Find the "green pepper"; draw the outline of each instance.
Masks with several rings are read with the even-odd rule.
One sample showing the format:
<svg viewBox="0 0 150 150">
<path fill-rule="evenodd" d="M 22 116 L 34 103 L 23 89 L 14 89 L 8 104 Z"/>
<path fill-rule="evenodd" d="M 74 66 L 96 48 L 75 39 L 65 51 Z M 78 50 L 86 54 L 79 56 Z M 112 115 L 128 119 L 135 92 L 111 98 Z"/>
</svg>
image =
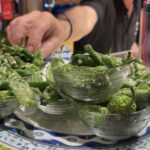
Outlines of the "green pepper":
<svg viewBox="0 0 150 150">
<path fill-rule="evenodd" d="M 90 55 L 93 60 L 98 64 L 96 65 L 104 65 L 104 63 L 102 59 L 102 55 L 97 52 L 93 49 L 91 45 L 87 44 L 89 45 L 85 45 L 84 47 L 84 51 Z"/>
<path fill-rule="evenodd" d="M 10 91 L 9 91 L 3 90 L 5 91 L 0 91 L 0 102 L 1 100 L 5 100 L 14 99 L 15 98 L 14 94 Z"/>
<path fill-rule="evenodd" d="M 41 52 L 37 52 L 36 54 L 35 52 L 34 58 L 32 63 L 40 68 L 43 66 L 44 62 L 43 56 L 42 56 Z"/>
<path fill-rule="evenodd" d="M 96 64 L 90 56 L 83 54 L 76 54 L 72 56 L 71 60 L 71 64 L 81 66 L 89 66 L 93 67 L 98 66 Z"/>
<path fill-rule="evenodd" d="M 18 74 L 14 72 L 9 78 L 9 85 L 13 93 L 16 97 L 17 101 L 22 105 L 26 107 L 34 107 L 36 106 L 36 102 L 34 92 L 33 93 L 32 89 L 26 81 Z"/>
</svg>

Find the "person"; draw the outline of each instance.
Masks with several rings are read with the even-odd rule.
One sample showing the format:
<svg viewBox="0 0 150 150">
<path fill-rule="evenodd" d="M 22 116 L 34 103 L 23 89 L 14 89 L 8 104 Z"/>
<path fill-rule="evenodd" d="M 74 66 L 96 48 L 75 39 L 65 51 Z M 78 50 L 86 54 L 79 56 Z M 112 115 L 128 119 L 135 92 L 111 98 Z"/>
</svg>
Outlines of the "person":
<svg viewBox="0 0 150 150">
<path fill-rule="evenodd" d="M 82 52 L 84 44 L 91 44 L 94 48 L 96 50 L 103 53 L 107 53 L 112 48 L 112 52 L 116 52 L 130 49 L 134 50 L 138 50 L 137 39 L 139 26 L 140 12 L 142 5 L 142 0 L 82 0 L 80 4 L 70 9 L 64 13 L 57 16 L 52 15 L 51 13 L 47 12 L 34 11 L 28 14 L 18 17 L 11 22 L 7 29 L 7 35 L 9 40 L 11 44 L 19 44 L 23 38 L 28 37 L 28 40 L 26 44 L 27 49 L 34 53 L 39 49 L 42 53 L 45 58 L 53 51 L 62 45 L 64 41 L 75 41 L 75 53 Z"/>
</svg>

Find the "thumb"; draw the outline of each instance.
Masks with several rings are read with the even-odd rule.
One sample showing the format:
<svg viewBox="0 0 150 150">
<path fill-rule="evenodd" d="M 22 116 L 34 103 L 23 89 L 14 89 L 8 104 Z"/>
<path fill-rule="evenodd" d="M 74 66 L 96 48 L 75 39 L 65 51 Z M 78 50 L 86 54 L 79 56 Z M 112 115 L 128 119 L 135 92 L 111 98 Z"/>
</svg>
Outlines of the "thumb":
<svg viewBox="0 0 150 150">
<path fill-rule="evenodd" d="M 44 58 L 48 57 L 48 56 L 62 45 L 61 43 L 63 43 L 57 38 L 59 37 L 55 37 L 51 38 L 43 42 L 40 49 L 41 53 L 43 54 Z"/>
</svg>

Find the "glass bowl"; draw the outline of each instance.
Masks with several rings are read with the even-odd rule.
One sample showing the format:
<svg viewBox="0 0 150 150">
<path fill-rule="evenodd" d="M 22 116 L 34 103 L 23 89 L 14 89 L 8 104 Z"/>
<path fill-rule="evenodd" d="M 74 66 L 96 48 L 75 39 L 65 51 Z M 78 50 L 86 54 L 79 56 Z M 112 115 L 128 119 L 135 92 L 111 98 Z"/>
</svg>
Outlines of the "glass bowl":
<svg viewBox="0 0 150 150">
<path fill-rule="evenodd" d="M 19 106 L 18 101 L 17 103 L 16 99 L 9 99 L 5 100 L 0 100 L 0 118 L 3 118 L 8 116 L 12 114 Z"/>
<path fill-rule="evenodd" d="M 111 69 L 106 70 L 102 70 L 105 68 L 96 68 L 98 69 L 94 71 L 92 67 L 80 67 L 76 67 L 72 69 L 70 64 L 65 64 L 67 65 L 62 65 L 57 67 L 53 69 L 53 76 L 57 86 L 59 89 L 61 91 L 72 98 L 76 100 L 92 102 L 97 103 L 103 102 L 107 100 L 116 92 L 120 89 L 123 84 L 123 82 L 127 77 L 130 71 L 129 66 L 123 66 Z M 97 66 L 100 67 L 105 67 L 103 66 Z"/>
<path fill-rule="evenodd" d="M 148 123 L 150 119 L 150 108 L 149 108 L 126 115 L 113 114 L 107 113 L 99 113 L 94 110 L 95 109 L 89 109 L 78 105 L 78 110 L 77 108 L 80 117 L 83 122 L 90 128 L 93 133 L 99 137 L 104 139 L 113 141 L 117 141 L 129 138 L 136 135 L 145 128 Z"/>
<path fill-rule="evenodd" d="M 41 111 L 46 113 L 49 114 L 59 115 L 70 112 L 73 108 L 73 103 L 70 101 L 68 101 L 64 99 L 58 99 L 58 100 L 51 102 L 45 105 L 42 105 L 40 100 L 37 101 L 37 106 Z"/>
</svg>

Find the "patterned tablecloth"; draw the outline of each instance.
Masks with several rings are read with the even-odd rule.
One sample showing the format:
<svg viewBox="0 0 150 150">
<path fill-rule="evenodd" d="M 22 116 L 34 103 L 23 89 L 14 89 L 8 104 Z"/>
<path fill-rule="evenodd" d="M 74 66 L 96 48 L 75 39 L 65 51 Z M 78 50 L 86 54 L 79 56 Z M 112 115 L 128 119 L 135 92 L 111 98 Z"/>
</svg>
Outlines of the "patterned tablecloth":
<svg viewBox="0 0 150 150">
<path fill-rule="evenodd" d="M 124 140 L 117 143 L 113 143 L 110 141 L 105 141 L 99 138 L 92 134 L 86 135 L 66 134 L 52 131 L 41 128 L 31 125 L 31 124 L 21 120 L 15 115 L 13 115 L 8 118 L 0 120 L 0 142 L 6 145 L 7 145 L 13 149 L 30 150 L 77 150 L 81 149 L 88 150 L 92 149 L 111 150 L 150 150 L 150 124 L 142 131 L 140 133 L 137 137 L 133 137 L 127 140 Z"/>
</svg>

